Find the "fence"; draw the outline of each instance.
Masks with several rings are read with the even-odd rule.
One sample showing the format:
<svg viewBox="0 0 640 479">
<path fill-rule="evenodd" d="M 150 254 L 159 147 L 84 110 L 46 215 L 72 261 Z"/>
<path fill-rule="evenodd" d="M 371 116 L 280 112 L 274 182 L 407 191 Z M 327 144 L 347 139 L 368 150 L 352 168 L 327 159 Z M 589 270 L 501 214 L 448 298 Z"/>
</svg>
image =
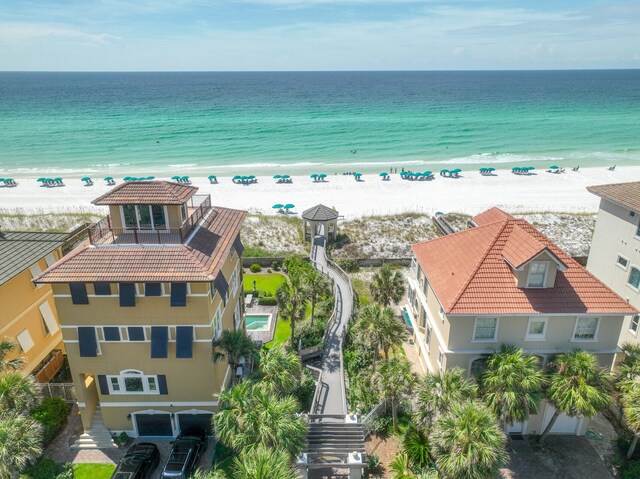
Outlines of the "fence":
<svg viewBox="0 0 640 479">
<path fill-rule="evenodd" d="M 362 420 L 363 427 L 365 439 L 370 435 L 374 421 L 379 417 L 387 413 L 387 405 L 386 401 L 382 401 L 369 412 Z"/>
<path fill-rule="evenodd" d="M 67 402 L 72 403 L 77 401 L 76 395 L 75 388 L 73 383 L 42 383 L 37 385 L 38 390 L 44 398 L 49 398 L 58 397 L 63 398 Z"/>
<path fill-rule="evenodd" d="M 64 355 L 61 350 L 54 350 L 50 355 L 49 359 L 46 362 L 34 375 L 36 379 L 39 383 L 46 383 L 53 379 L 62 366 L 64 362 Z"/>
</svg>

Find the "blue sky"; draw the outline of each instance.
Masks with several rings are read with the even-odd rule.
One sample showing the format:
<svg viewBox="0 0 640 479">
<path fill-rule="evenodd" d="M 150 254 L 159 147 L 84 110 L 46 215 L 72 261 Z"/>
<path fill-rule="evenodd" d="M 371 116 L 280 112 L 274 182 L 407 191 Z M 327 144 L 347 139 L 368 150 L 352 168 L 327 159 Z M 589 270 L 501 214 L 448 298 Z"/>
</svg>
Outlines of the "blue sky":
<svg viewBox="0 0 640 479">
<path fill-rule="evenodd" d="M 335 70 L 552 69 L 595 68 L 640 68 L 640 1 L 544 0 L 528 1 L 346 0 L 23 0 L 0 0 L 0 70 L 109 71 L 148 71 Z"/>
</svg>

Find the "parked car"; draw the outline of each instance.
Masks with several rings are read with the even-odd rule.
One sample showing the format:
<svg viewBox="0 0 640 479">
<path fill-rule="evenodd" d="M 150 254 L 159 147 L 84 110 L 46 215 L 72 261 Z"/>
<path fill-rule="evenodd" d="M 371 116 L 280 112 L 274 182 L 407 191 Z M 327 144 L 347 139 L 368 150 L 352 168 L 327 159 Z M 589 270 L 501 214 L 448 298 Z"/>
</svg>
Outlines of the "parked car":
<svg viewBox="0 0 640 479">
<path fill-rule="evenodd" d="M 110 479 L 144 479 L 149 478 L 151 473 L 159 464 L 160 455 L 158 449 L 154 443 L 136 443 L 128 449 L 125 455 L 119 462 L 114 472 Z"/>
<path fill-rule="evenodd" d="M 170 453 L 162 472 L 161 479 L 187 479 L 194 471 L 200 457 L 206 448 L 206 435 L 205 431 L 199 428 L 190 428 L 180 433 L 180 434 L 173 443 Z"/>
</svg>

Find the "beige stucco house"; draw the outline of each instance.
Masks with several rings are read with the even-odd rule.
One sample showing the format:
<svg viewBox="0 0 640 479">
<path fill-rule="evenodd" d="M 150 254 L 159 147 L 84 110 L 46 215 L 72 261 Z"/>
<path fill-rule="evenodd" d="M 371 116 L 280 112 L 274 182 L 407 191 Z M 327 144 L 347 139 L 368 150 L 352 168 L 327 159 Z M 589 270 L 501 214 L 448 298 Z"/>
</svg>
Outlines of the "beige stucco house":
<svg viewBox="0 0 640 479">
<path fill-rule="evenodd" d="M 611 184 L 588 187 L 588 191 L 600 197 L 601 200 L 587 265 L 587 269 L 637 309 L 640 309 L 640 182 Z M 640 315 L 626 316 L 619 339 L 619 345 L 629 342 L 637 344 Z"/>
<path fill-rule="evenodd" d="M 578 348 L 594 353 L 603 367 L 611 368 L 618 350 L 617 340 L 625 315 L 634 313 L 635 309 L 592 275 L 525 220 L 515 218 L 494 208 L 473 218 L 474 227 L 458 233 L 412 245 L 414 259 L 411 266 L 409 284 L 409 303 L 406 310 L 414 329 L 416 348 L 424 371 L 436 371 L 456 367 L 464 369 L 471 375 L 481 372 L 485 366 L 487 356 L 505 345 L 520 347 L 539 357 L 541 368 L 556 354 Z M 539 413 L 526 422 L 510 425 L 507 432 L 527 434 L 541 433 L 554 412 L 552 405 L 544 405 Z M 586 429 L 587 421 L 560 415 L 552 433 L 582 434 Z"/>
<path fill-rule="evenodd" d="M 8 359 L 22 358 L 24 362 L 22 370 L 25 374 L 33 374 L 41 383 L 51 380 L 62 364 L 64 348 L 51 286 L 42 284 L 37 285 L 32 282 L 33 278 L 39 276 L 43 270 L 55 264 L 62 256 L 62 248 L 69 234 L 64 233 L 34 232 L 20 231 L 1 231 L 0 236 L 0 314 L 0 339 L 9 339 L 18 346 Z"/>
<path fill-rule="evenodd" d="M 211 206 L 209 195 L 196 195 L 197 188 L 164 181 L 132 181 L 121 184 L 93 202 L 97 205 L 108 205 L 110 215 L 89 229 L 89 243 L 76 249 L 36 279 L 36 284 L 51 284 L 59 316 L 84 427 L 89 428 L 98 407 L 105 426 L 113 433 L 124 431 L 133 436 L 175 436 L 187 425 L 198 424 L 209 430 L 210 420 L 218 405 L 214 397 L 230 380 L 235 371 L 230 371 L 226 362 L 211 363 L 211 341 L 224 330 L 242 329 L 242 281 L 240 229 L 245 212 Z"/>
</svg>

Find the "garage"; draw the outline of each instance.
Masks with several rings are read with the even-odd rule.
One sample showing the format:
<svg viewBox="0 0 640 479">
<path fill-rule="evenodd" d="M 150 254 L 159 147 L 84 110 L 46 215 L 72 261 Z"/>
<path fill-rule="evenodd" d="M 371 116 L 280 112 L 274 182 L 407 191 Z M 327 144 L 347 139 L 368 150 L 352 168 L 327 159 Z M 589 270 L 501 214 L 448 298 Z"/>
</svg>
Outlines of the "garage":
<svg viewBox="0 0 640 479">
<path fill-rule="evenodd" d="M 139 436 L 157 436 L 155 437 L 166 436 L 171 437 L 174 435 L 172 426 L 171 415 L 167 413 L 159 413 L 155 414 L 133 414 L 137 431 Z"/>
<path fill-rule="evenodd" d="M 583 419 L 569 416 L 565 414 L 560 414 L 557 419 L 550 432 L 550 434 L 564 434 L 575 435 L 579 433 L 581 428 Z M 545 411 L 542 429 L 544 431 L 553 416 L 555 409 L 551 404 L 547 404 Z"/>
<path fill-rule="evenodd" d="M 177 413 L 178 421 L 178 425 L 180 432 L 191 427 L 197 427 L 202 429 L 207 432 L 207 436 L 212 434 L 212 429 L 211 422 L 213 414 L 211 413 L 190 413 Z"/>
</svg>

